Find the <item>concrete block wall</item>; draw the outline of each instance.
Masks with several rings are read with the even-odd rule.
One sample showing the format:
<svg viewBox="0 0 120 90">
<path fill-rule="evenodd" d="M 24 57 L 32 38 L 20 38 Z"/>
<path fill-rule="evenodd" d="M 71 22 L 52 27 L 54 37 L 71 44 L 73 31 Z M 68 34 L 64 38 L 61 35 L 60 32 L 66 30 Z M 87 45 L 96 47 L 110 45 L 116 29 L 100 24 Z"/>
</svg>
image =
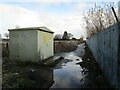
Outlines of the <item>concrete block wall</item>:
<svg viewBox="0 0 120 90">
<path fill-rule="evenodd" d="M 118 3 L 118 19 L 120 22 L 120 0 Z"/>
<path fill-rule="evenodd" d="M 118 39 L 119 37 L 118 50 L 118 69 L 117 67 L 118 74 L 117 72 L 118 80 L 118 84 L 117 85 L 120 90 L 120 21 L 118 24 L 118 30 L 119 34 Z"/>
<path fill-rule="evenodd" d="M 87 39 L 86 43 L 87 43 L 93 54 L 96 60 L 100 66 L 105 76 L 111 84 L 113 87 L 117 87 L 120 85 L 118 85 L 120 81 L 120 64 L 119 66 L 120 62 L 120 28 L 118 26 L 120 25 L 120 21 L 119 23 L 117 23 L 107 28 L 107 29 L 100 32 L 96 34 L 89 39 Z"/>
</svg>

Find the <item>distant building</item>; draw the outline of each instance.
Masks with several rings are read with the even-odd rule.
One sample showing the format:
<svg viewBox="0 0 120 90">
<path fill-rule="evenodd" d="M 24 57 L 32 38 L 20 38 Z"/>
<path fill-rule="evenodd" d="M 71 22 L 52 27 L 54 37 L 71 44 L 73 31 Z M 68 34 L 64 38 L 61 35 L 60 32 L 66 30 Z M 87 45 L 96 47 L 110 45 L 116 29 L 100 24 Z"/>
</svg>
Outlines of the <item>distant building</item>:
<svg viewBox="0 0 120 90">
<path fill-rule="evenodd" d="M 2 44 L 2 48 L 7 48 L 9 43 L 9 39 L 3 39 L 1 40 Z"/>
<path fill-rule="evenodd" d="M 48 58 L 52 56 L 53 56 L 54 51 L 53 50 L 53 34 L 54 32 L 45 27 L 34 27 L 32 28 L 23 28 L 11 29 L 7 30 L 9 31 L 10 39 L 9 45 L 10 53 L 10 58 L 13 59 L 25 61 L 32 61 L 37 62 Z"/>
</svg>

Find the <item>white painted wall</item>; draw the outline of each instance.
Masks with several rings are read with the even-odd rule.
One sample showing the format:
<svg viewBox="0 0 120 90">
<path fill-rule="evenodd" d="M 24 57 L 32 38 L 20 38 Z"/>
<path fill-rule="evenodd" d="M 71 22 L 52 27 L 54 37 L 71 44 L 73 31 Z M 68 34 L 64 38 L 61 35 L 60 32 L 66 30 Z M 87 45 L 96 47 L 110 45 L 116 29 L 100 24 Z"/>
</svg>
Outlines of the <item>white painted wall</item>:
<svg viewBox="0 0 120 90">
<path fill-rule="evenodd" d="M 28 61 L 32 61 L 39 62 L 37 61 L 41 60 L 51 57 L 49 56 L 53 56 L 53 34 L 51 33 L 41 31 L 37 30 L 20 30 L 18 31 L 10 31 L 10 55 L 11 59 L 13 59 L 25 61 L 27 60 Z M 46 39 L 46 40 L 43 39 L 47 38 Z"/>
<path fill-rule="evenodd" d="M 53 43 L 53 34 L 41 31 L 38 31 L 38 47 L 37 45 L 38 49 L 38 54 L 40 58 L 40 60 L 47 59 L 49 57 L 53 56 L 54 52 L 53 49 L 54 51 L 53 46 L 54 48 Z"/>
</svg>

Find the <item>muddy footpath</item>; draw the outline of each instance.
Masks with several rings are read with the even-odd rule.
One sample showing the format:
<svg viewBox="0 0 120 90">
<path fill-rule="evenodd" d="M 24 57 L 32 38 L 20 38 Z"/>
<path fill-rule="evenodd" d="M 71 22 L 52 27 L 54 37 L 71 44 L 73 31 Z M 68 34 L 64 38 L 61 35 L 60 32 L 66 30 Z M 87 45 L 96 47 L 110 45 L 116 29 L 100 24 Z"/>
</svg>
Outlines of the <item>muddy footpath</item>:
<svg viewBox="0 0 120 90">
<path fill-rule="evenodd" d="M 23 62 L 11 60 L 8 57 L 4 58 L 4 60 L 2 68 L 2 75 L 3 81 L 2 85 L 4 89 L 9 88 L 45 88 L 49 89 L 60 88 L 99 88 L 112 89 L 114 90 L 104 76 L 99 66 L 96 62 L 91 52 L 88 47 L 85 43 L 79 43 L 75 45 L 74 50 L 73 49 L 69 51 L 67 51 L 55 53 L 55 55 L 47 60 L 40 63 L 30 62 Z M 71 45 L 72 47 L 74 46 L 72 45 Z"/>
</svg>

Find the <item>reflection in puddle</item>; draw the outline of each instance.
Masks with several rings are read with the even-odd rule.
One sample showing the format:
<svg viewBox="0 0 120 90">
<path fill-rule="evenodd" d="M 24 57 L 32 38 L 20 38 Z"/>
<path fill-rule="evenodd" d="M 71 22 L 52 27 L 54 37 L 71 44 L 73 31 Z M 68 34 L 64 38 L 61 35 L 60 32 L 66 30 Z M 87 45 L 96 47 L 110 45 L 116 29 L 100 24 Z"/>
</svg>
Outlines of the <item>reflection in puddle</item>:
<svg viewBox="0 0 120 90">
<path fill-rule="evenodd" d="M 83 77 L 81 73 L 82 69 L 82 67 L 81 69 L 79 65 L 76 65 L 76 61 L 71 61 L 73 62 L 69 62 L 65 65 L 67 66 L 64 66 L 60 69 L 58 69 L 54 70 L 54 80 L 55 82 L 51 88 L 67 88 L 76 87 L 76 88 L 80 87 L 80 79 Z"/>
<path fill-rule="evenodd" d="M 59 63 L 56 67 L 54 71 L 54 75 L 53 78 L 54 76 L 54 81 L 55 81 L 53 85 L 52 84 L 51 88 L 79 88 L 83 87 L 82 83 L 79 83 L 84 79 L 81 79 L 85 77 L 82 75 L 82 70 L 84 70 L 80 67 L 81 66 L 76 64 L 77 62 L 81 62 L 82 61 L 80 57 L 78 56 L 82 56 L 79 54 L 84 54 L 85 50 L 84 52 L 84 44 L 82 44 L 78 46 L 77 50 L 73 51 L 75 52 L 65 53 L 61 54 L 60 56 L 64 57 L 64 60 Z M 55 57 L 57 57 L 56 55 Z"/>
</svg>

